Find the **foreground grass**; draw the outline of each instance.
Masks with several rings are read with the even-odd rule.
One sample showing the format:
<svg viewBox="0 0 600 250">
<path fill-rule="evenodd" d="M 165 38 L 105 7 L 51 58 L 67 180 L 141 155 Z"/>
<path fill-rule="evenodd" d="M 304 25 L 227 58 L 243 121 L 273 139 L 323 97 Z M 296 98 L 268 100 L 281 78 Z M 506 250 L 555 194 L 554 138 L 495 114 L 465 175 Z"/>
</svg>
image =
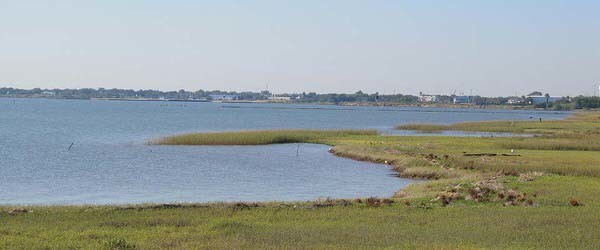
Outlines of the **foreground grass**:
<svg viewBox="0 0 600 250">
<path fill-rule="evenodd" d="M 433 248 L 468 247 L 505 248 L 509 247 L 548 248 L 599 248 L 600 244 L 597 234 L 600 221 L 596 206 L 571 207 L 567 205 L 531 207 L 505 207 L 494 205 L 472 205 L 464 204 L 442 208 L 438 207 L 431 208 L 398 204 L 373 208 L 358 204 L 317 208 L 303 208 L 283 207 L 272 204 L 253 208 L 240 208 L 233 205 L 226 206 L 166 208 L 162 209 L 122 209 L 115 207 L 34 207 L 32 213 L 0 217 L 0 247 L 20 249 L 43 248 L 114 248 L 118 249 L 137 248 L 310 248 L 351 248 L 414 247 Z"/>
<path fill-rule="evenodd" d="M 289 203 L 241 203 L 170 205 L 98 206 L 0 207 L 0 248 L 206 248 L 386 248 L 409 247 L 436 248 L 600 248 L 600 212 L 600 158 L 598 113 L 579 113 L 563 121 L 541 122 L 519 122 L 514 130 L 500 132 L 540 132 L 543 136 L 527 138 L 420 137 L 379 136 L 373 131 L 252 131 L 235 133 L 192 134 L 163 138 L 152 143 L 174 145 L 244 145 L 298 142 L 322 143 L 334 146 L 332 152 L 337 156 L 391 165 L 401 176 L 431 179 L 404 188 L 394 195 L 393 204 L 359 200 L 331 200 Z M 465 128 L 498 132 L 507 122 L 486 122 L 459 125 Z"/>
</svg>

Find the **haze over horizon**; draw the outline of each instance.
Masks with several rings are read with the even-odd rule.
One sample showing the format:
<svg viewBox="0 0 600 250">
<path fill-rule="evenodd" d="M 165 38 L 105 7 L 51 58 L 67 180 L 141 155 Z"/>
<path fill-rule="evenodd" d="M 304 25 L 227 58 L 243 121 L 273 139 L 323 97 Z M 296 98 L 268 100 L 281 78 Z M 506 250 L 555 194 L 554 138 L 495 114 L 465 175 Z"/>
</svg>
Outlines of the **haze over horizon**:
<svg viewBox="0 0 600 250">
<path fill-rule="evenodd" d="M 535 90 L 554 95 L 592 95 L 600 82 L 600 2 L 596 1 L 338 1 L 221 1 L 217 2 L 201 1 L 74 1 L 10 1 L 2 1 L 0 13 L 0 87 L 33 88 L 120 88 L 127 89 L 261 91 L 267 82 L 272 92 L 354 93 L 359 90 L 367 92 L 414 94 L 421 92 L 434 94 L 469 93 L 485 96 L 525 95 Z"/>
</svg>

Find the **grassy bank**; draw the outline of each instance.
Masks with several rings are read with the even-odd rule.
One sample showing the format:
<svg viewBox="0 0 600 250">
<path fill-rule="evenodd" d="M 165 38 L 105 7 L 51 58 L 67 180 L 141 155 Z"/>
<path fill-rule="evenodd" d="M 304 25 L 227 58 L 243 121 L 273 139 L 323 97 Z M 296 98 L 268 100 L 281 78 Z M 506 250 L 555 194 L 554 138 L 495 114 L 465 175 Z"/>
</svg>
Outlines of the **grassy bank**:
<svg viewBox="0 0 600 250">
<path fill-rule="evenodd" d="M 152 143 L 172 145 L 256 145 L 273 143 L 308 142 L 332 145 L 337 156 L 391 165 L 401 176 L 430 179 L 430 181 L 413 184 L 397 192 L 391 199 L 329 200 L 288 203 L 241 203 L 166 205 L 98 206 L 0 207 L 0 248 L 243 248 L 270 248 L 293 247 L 320 248 L 416 247 L 439 248 L 457 247 L 474 248 L 600 248 L 600 240 L 596 235 L 600 228 L 600 182 L 599 113 L 578 113 L 562 121 L 502 122 L 476 122 L 448 126 L 478 131 L 539 133 L 543 136 L 528 138 L 414 136 L 410 137 L 382 136 L 370 131 L 256 131 L 224 133 L 193 134 L 162 138 Z M 502 131 L 507 123 L 515 128 Z"/>
</svg>

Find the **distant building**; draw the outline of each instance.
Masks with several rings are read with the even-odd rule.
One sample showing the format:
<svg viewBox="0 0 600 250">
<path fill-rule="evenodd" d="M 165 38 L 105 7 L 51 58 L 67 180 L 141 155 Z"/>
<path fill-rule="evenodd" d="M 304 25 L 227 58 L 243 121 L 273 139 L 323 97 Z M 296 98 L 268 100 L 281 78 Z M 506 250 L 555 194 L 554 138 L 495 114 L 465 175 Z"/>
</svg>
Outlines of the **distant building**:
<svg viewBox="0 0 600 250">
<path fill-rule="evenodd" d="M 419 97 L 419 101 L 422 102 L 437 102 L 439 101 L 439 97 L 436 95 L 426 95 L 421 93 Z"/>
<path fill-rule="evenodd" d="M 540 104 L 546 103 L 546 99 L 547 99 L 545 96 L 540 96 L 537 95 L 533 96 L 528 96 L 528 98 L 531 98 L 531 103 L 535 105 Z M 564 98 L 561 96 L 550 96 L 548 99 L 549 104 L 550 103 L 558 101 Z"/>
<path fill-rule="evenodd" d="M 469 96 L 456 96 L 453 98 L 453 102 L 456 104 L 458 104 L 469 103 L 470 101 L 470 100 Z"/>
<path fill-rule="evenodd" d="M 56 95 L 56 93 L 52 91 L 45 91 L 40 95 L 48 97 L 52 97 Z"/>
<path fill-rule="evenodd" d="M 277 101 L 290 101 L 291 99 L 291 97 L 287 96 L 277 96 L 273 95 L 267 99 L 270 99 L 268 100 Z"/>
<path fill-rule="evenodd" d="M 226 100 L 225 101 L 237 100 L 239 97 L 238 95 L 234 95 L 218 94 L 212 94 L 210 95 L 209 95 L 212 100 L 222 101 Z"/>
<path fill-rule="evenodd" d="M 512 98 L 507 100 L 507 104 L 517 104 L 522 103 L 522 100 L 517 98 Z"/>
</svg>

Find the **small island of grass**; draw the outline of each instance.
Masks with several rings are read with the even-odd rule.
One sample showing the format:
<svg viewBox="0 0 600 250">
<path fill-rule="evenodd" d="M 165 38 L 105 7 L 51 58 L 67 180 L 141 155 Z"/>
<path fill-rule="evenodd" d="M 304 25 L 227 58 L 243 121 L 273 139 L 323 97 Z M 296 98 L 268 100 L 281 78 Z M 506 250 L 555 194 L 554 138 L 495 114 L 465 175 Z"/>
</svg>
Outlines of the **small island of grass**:
<svg viewBox="0 0 600 250">
<path fill-rule="evenodd" d="M 262 130 L 260 131 L 219 132 L 203 133 L 193 133 L 171 136 L 157 139 L 150 142 L 150 144 L 163 145 L 259 145 L 289 143 L 318 143 L 329 138 L 355 136 L 369 136 L 378 135 L 377 130 Z"/>
</svg>

